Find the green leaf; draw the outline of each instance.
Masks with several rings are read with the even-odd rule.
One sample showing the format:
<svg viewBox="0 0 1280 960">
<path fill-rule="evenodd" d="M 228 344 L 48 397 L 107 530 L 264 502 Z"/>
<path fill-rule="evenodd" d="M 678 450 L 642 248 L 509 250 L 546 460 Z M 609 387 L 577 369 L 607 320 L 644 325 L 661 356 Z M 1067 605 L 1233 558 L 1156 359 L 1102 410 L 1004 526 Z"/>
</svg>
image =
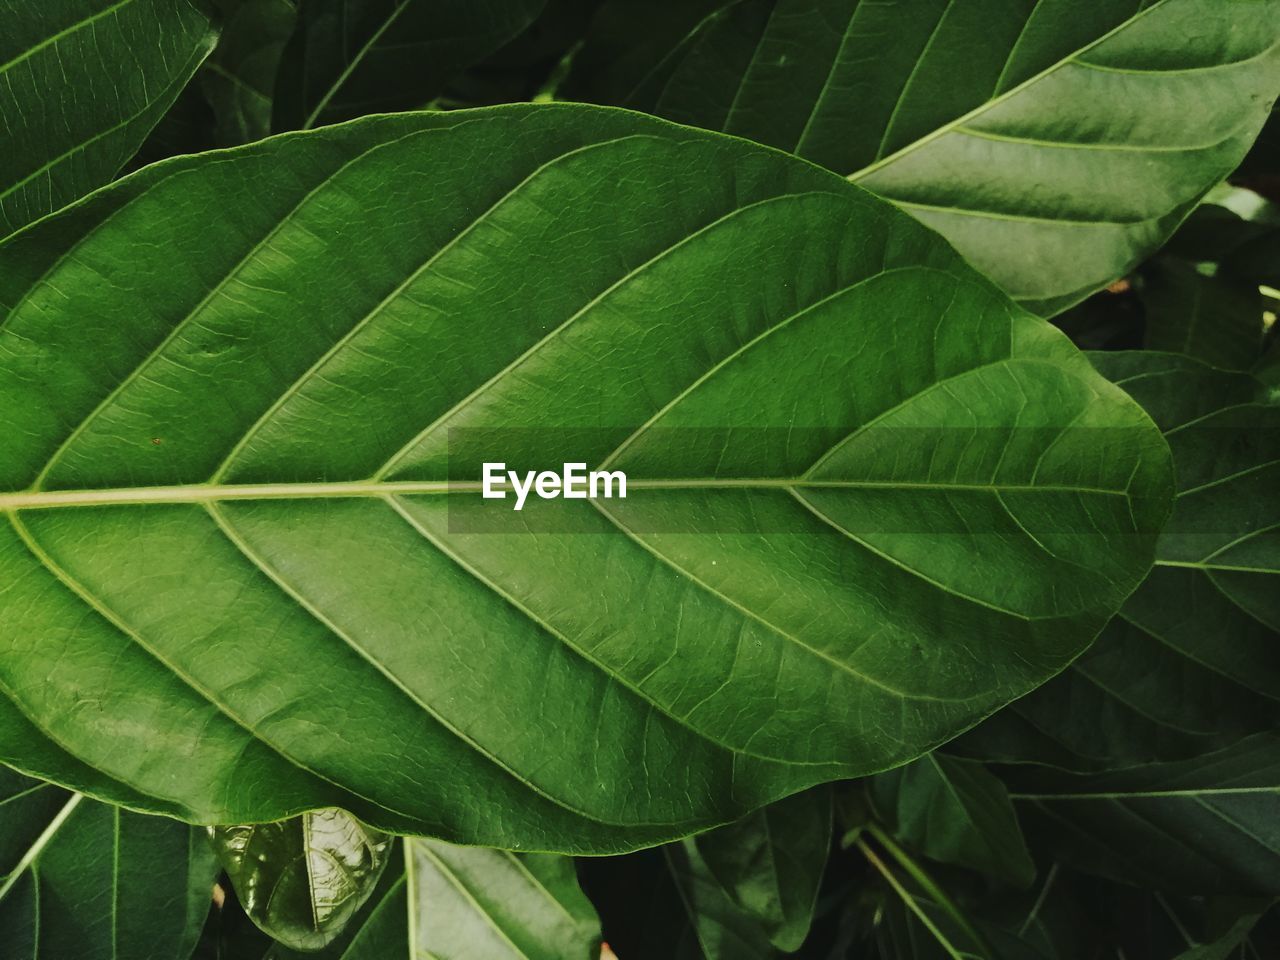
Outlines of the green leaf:
<svg viewBox="0 0 1280 960">
<path fill-rule="evenodd" d="M 1280 820 L 1280 739 L 1273 733 L 1253 735 L 1223 751 L 1190 760 L 1141 766 L 1100 775 L 1079 775 L 1026 766 L 1009 774 L 1011 792 L 1034 840 L 1081 870 L 1155 889 L 1195 895 L 1218 893 L 1275 897 L 1280 891 L 1280 838 L 1275 829 Z"/>
<path fill-rule="evenodd" d="M 218 0 L 226 19 L 219 43 L 200 72 L 201 86 L 216 116 L 218 144 L 229 146 L 260 139 L 270 134 L 275 84 L 281 56 L 295 25 L 297 12 L 294 0 Z"/>
<path fill-rule="evenodd" d="M 547 0 L 505 0 L 481 4 L 466 0 L 302 0 L 297 28 L 284 50 L 275 91 L 274 126 L 276 130 L 307 129 L 374 113 L 422 107 L 438 95 L 454 74 L 484 58 L 531 24 Z"/>
<path fill-rule="evenodd" d="M 693 841 L 699 864 L 689 855 L 690 869 L 717 882 L 732 905 L 759 923 L 771 943 L 786 953 L 798 949 L 808 933 L 813 917 L 818 891 L 831 846 L 833 815 L 831 790 L 823 786 L 769 805 L 735 823 L 700 835 Z"/>
<path fill-rule="evenodd" d="M 662 847 L 690 927 L 698 945 L 697 956 L 710 960 L 768 960 L 776 955 L 769 937 L 759 920 L 732 900 L 727 889 L 713 874 L 692 839 Z"/>
<path fill-rule="evenodd" d="M 0 925 L 6 960 L 73 957 L 83 960 L 180 960 L 191 955 L 210 904 L 215 871 L 213 856 L 199 831 L 169 819 L 130 813 L 0 767 Z"/>
<path fill-rule="evenodd" d="M 1147 351 L 1091 354 L 1095 366 L 1145 406 L 1173 447 L 1179 490 L 1174 513 L 1158 544 L 1156 566 L 1094 647 L 1060 676 L 997 715 L 963 740 L 964 751 L 991 760 L 1047 762 L 1078 770 L 1193 757 L 1235 743 L 1243 734 L 1276 728 L 1280 695 L 1280 589 L 1280 504 L 1274 494 L 1280 479 L 1280 407 L 1257 402 L 1266 389 L 1250 376 L 1216 370 L 1190 358 Z"/>
<path fill-rule="evenodd" d="M 1263 301 L 1256 282 L 1242 281 L 1224 273 L 1213 276 L 1204 275 L 1191 264 L 1171 259 L 1156 259 L 1142 271 L 1141 293 L 1146 315 L 1146 346 L 1152 350 L 1184 353 L 1213 366 L 1231 370 L 1246 370 L 1256 362 L 1261 352 L 1263 335 Z"/>
<path fill-rule="evenodd" d="M 977 763 L 932 753 L 910 764 L 870 779 L 870 796 L 882 821 L 898 840 L 932 860 L 970 868 L 1023 887 L 1032 884 L 1036 871 L 1003 783 Z"/>
<path fill-rule="evenodd" d="M 748 0 L 720 6 L 699 22 L 652 15 L 650 3 L 616 0 L 576 64 L 564 95 L 627 106 L 794 151 L 894 200 L 949 238 L 972 263 L 1032 309 L 1053 314 L 1121 276 L 1157 248 L 1207 190 L 1233 171 L 1262 127 L 1280 88 L 1280 7 L 1251 0 L 1098 0 L 1083 5 L 1075 0 L 919 0 L 873 3 L 856 0 Z"/>
<path fill-rule="evenodd" d="M 1210 943 L 1194 943 L 1185 951 L 1177 955 L 1173 960 L 1230 960 L 1232 952 L 1241 949 L 1239 956 L 1244 956 L 1242 945 L 1246 944 L 1265 907 L 1245 911 L 1224 931 Z"/>
<path fill-rule="evenodd" d="M 386 835 L 368 828 L 342 810 L 328 808 L 276 823 L 209 827 L 210 840 L 246 912 L 262 930 L 287 947 L 304 950 L 319 950 L 334 940 L 373 891 L 391 853 L 392 841 Z"/>
<path fill-rule="evenodd" d="M 593 960 L 600 955 L 600 927 L 596 912 L 579 887 L 572 858 L 546 854 L 514 854 L 506 851 L 454 846 L 429 840 L 406 839 L 408 897 L 410 905 L 410 957 L 425 955 L 471 960 L 500 960 L 507 957 L 531 960 Z"/>
<path fill-rule="evenodd" d="M 153 166 L 0 246 L 0 660 L 0 755 L 50 777 L 203 823 L 251 823 L 336 804 L 374 827 L 502 847 L 601 853 L 690 835 L 812 785 L 905 763 L 1028 691 L 1080 653 L 1145 573 L 1172 494 L 1168 448 L 1145 414 L 1048 324 L 1017 309 L 911 217 L 814 166 L 743 142 L 599 107 L 529 106 L 381 118 Z M 578 461 L 628 472 L 627 499 L 531 500 L 523 511 L 479 495 L 480 463 L 501 460 L 520 470 Z"/>
<path fill-rule="evenodd" d="M 409 926 L 412 921 L 407 894 L 407 880 L 403 867 L 404 859 L 402 849 L 394 851 L 392 862 L 372 894 L 338 939 L 322 952 L 298 953 L 275 944 L 265 960 L 302 960 L 307 957 L 316 960 L 397 960 L 401 957 L 411 960 L 416 960 L 409 947 Z"/>
<path fill-rule="evenodd" d="M 10 0 L 0 5 L 4 28 L 0 33 L 0 225 L 0 237 L 71 202 L 110 180 L 129 160 L 213 47 L 215 36 L 208 17 L 192 0 Z"/>
</svg>

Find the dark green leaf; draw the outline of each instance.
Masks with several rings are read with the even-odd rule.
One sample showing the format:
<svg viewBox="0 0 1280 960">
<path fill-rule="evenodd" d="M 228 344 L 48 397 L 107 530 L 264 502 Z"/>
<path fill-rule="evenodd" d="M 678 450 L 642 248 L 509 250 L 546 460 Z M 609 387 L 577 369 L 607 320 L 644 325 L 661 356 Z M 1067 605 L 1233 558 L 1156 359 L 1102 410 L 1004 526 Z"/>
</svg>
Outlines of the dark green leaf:
<svg viewBox="0 0 1280 960">
<path fill-rule="evenodd" d="M 193 0 L 5 0 L 0 3 L 0 161 L 0 237 L 76 199 L 111 179 L 128 161 L 213 47 L 215 36 L 208 17 Z"/>
<path fill-rule="evenodd" d="M 578 862 L 584 890 L 600 915 L 604 939 L 619 958 L 661 957 L 665 960 L 705 960 L 682 895 L 675 882 L 667 853 L 675 844 L 622 856 L 581 858 Z"/>
<path fill-rule="evenodd" d="M 759 924 L 773 945 L 786 952 L 797 950 L 809 931 L 820 883 L 832 842 L 832 798 L 830 789 L 822 786 L 767 806 L 740 821 L 697 836 L 694 847 L 701 864 L 690 864 L 698 875 L 709 873 L 711 879 L 718 883 L 732 904 Z"/>
<path fill-rule="evenodd" d="M 246 913 L 268 934 L 284 945 L 296 949 L 319 950 L 335 939 L 373 891 L 392 851 L 392 839 L 363 825 L 343 811 L 330 808 L 274 823 L 209 828 L 211 841 Z"/>
<path fill-rule="evenodd" d="M 905 766 L 872 778 L 869 789 L 879 815 L 898 840 L 930 859 L 969 868 L 1021 886 L 1031 885 L 1036 873 L 1004 785 L 980 764 L 933 753 Z"/>
<path fill-rule="evenodd" d="M 201 84 L 216 117 L 218 144 L 229 146 L 261 139 L 271 132 L 272 108 L 277 73 L 284 46 L 292 33 L 297 14 L 295 0 L 218 0 L 225 18 L 220 41 L 200 73 Z"/>
<path fill-rule="evenodd" d="M 169 819 L 131 813 L 20 775 L 0 766 L 0 940 L 6 960 L 48 958 L 86 960 L 182 960 L 191 954 L 210 905 L 215 871 L 213 856 L 199 831 Z"/>
<path fill-rule="evenodd" d="M 1016 308 L 911 217 L 820 169 L 744 142 L 600 107 L 527 106 L 381 118 L 156 165 L 0 246 L 0 580 L 0 755 L 54 777 L 206 823 L 258 822 L 336 804 L 377 827 L 510 847 L 604 853 L 691 834 L 823 781 L 874 772 L 911 759 L 1033 688 L 1077 656 L 1144 575 L 1172 493 L 1168 448 L 1145 414 L 1049 325 Z M 530 501 L 523 512 L 477 495 L 482 460 L 526 470 L 577 460 L 629 472 L 627 499 Z"/>
<path fill-rule="evenodd" d="M 1142 271 L 1141 295 L 1146 312 L 1146 346 L 1152 350 L 1184 353 L 1213 366 L 1231 370 L 1247 370 L 1256 362 L 1261 351 L 1263 331 L 1263 305 L 1256 281 L 1245 281 L 1223 273 L 1212 276 L 1202 273 L 1191 264 L 1171 259 L 1157 259 Z"/>
<path fill-rule="evenodd" d="M 1280 739 L 1271 733 L 1254 735 L 1225 750 L 1190 760 L 1141 766 L 1100 775 L 1071 774 L 1026 766 L 1010 773 L 1011 792 L 1034 840 L 1080 869 L 1155 889 L 1198 895 L 1214 893 L 1272 896 L 1280 892 Z"/>
<path fill-rule="evenodd" d="M 857 0 L 743 0 L 655 16 L 648 1 L 612 0 L 564 95 L 622 105 L 774 145 L 818 162 L 896 201 L 948 237 L 977 266 L 1030 308 L 1055 313 L 1126 273 L 1166 238 L 1207 191 L 1233 170 L 1263 125 L 1280 86 L 1280 5 L 1252 0 L 1017 0 L 903 0 L 868 4 Z"/>
<path fill-rule="evenodd" d="M 547 0 L 501 0 L 477 3 L 472 0 L 302 0 L 297 28 L 284 50 L 275 92 L 274 125 L 276 130 L 307 129 L 373 113 L 421 107 L 438 95 L 452 75 L 491 53 L 531 24 Z"/>
<path fill-rule="evenodd" d="M 698 945 L 698 956 L 707 960 L 768 960 L 776 955 L 769 938 L 760 922 L 731 899 L 725 887 L 712 873 L 694 842 L 687 840 L 663 847 L 663 852 L 680 896 L 681 903 Z"/>
</svg>

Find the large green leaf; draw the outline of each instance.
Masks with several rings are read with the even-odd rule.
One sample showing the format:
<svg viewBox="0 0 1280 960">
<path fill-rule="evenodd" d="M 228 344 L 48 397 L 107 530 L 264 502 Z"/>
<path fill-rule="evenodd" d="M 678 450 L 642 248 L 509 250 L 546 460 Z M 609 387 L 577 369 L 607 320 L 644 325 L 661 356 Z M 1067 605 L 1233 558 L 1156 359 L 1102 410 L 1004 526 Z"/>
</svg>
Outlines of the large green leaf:
<svg viewBox="0 0 1280 960">
<path fill-rule="evenodd" d="M 274 125 L 277 130 L 307 129 L 372 113 L 421 107 L 438 95 L 454 73 L 480 60 L 531 24 L 547 0 L 303 0 L 296 30 L 284 49 L 275 92 Z"/>
<path fill-rule="evenodd" d="M 191 954 L 210 905 L 215 869 L 213 855 L 199 831 L 169 819 L 136 814 L 103 804 L 0 767 L 0 940 L 6 960 L 73 957 L 79 960 L 181 960 Z"/>
<path fill-rule="evenodd" d="M 815 783 L 881 770 L 915 757 L 1040 683 L 1080 652 L 1145 574 L 1172 494 L 1168 448 L 1146 415 L 1050 326 L 1014 307 L 933 234 L 893 207 L 813 166 L 747 143 L 601 107 L 518 107 L 380 118 L 153 166 L 0 246 L 0 579 L 0 757 L 84 789 L 208 823 L 250 823 L 335 804 L 377 827 L 507 847 L 602 852 L 657 842 L 730 820 Z M 627 499 L 495 501 L 477 495 L 482 460 L 526 468 L 580 461 L 628 471 Z"/>
<path fill-rule="evenodd" d="M 1280 499 L 1274 494 L 1280 481 L 1280 408 L 1263 402 L 1265 387 L 1248 375 L 1219 371 L 1184 356 L 1147 351 L 1091 354 L 1098 368 L 1142 403 L 1166 435 L 1173 448 L 1179 488 L 1174 514 L 1158 545 L 1156 566 L 1094 647 L 1056 679 L 1008 707 L 964 739 L 964 750 L 992 760 L 1034 760 L 1083 769 L 1187 758 L 1231 745 L 1246 733 L 1275 728 L 1280 719 L 1280 612 L 1275 605 L 1280 593 Z"/>
<path fill-rule="evenodd" d="M 207 15 L 194 0 L 6 0 L 0 3 L 0 164 L 0 237 L 62 206 L 110 180 L 131 157 L 213 47 L 215 35 Z"/>
<path fill-rule="evenodd" d="M 285 946 L 305 950 L 318 950 L 334 940 L 373 891 L 392 852 L 392 839 L 363 825 L 342 810 L 328 808 L 276 823 L 212 827 L 209 836 L 247 914 L 268 934 Z"/>
<path fill-rule="evenodd" d="M 1280 89 L 1280 5 L 1249 0 L 1126 0 L 892 0 L 739 0 L 654 16 L 651 0 L 611 0 L 576 64 L 564 95 L 627 106 L 777 146 L 810 158 L 898 202 L 945 235 L 980 269 L 1033 309 L 1054 313 L 1122 275 L 1162 242 L 1205 192 L 1232 171 L 1261 128 Z"/>
</svg>

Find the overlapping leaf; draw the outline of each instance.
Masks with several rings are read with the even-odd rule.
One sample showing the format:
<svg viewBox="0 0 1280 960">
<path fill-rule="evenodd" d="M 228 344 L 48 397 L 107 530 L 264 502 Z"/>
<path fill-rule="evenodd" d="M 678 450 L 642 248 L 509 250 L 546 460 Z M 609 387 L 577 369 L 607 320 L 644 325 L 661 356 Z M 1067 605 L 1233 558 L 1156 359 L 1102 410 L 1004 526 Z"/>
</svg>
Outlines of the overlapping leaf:
<svg viewBox="0 0 1280 960">
<path fill-rule="evenodd" d="M 1100 369 L 1142 403 L 1165 432 L 1173 448 L 1180 489 L 1175 512 L 1159 544 L 1155 568 L 1093 648 L 1057 678 L 997 715 L 963 741 L 964 749 L 989 759 L 1045 762 L 1082 769 L 1188 758 L 1231 745 L 1248 733 L 1274 728 L 1280 718 L 1280 618 L 1275 609 L 1280 573 L 1280 553 L 1277 549 L 1280 408 L 1265 402 L 1266 388 L 1248 375 L 1218 371 L 1189 358 L 1155 352 L 1091 354 Z"/>
<path fill-rule="evenodd" d="M 199 831 L 171 820 L 135 814 L 97 802 L 0 767 L 0 935 L 6 960 L 72 957 L 88 960 L 181 960 L 191 954 L 209 906 L 215 871 L 213 856 Z"/>
<path fill-rule="evenodd" d="M 1035 877 L 1035 868 L 1006 792 L 1001 782 L 977 763 L 934 753 L 906 766 L 871 779 L 869 790 L 880 818 L 897 838 L 919 853 L 934 860 L 975 869 L 1003 881 L 1027 887 Z"/>
<path fill-rule="evenodd" d="M 295 0 L 218 0 L 224 23 L 219 43 L 201 71 L 199 79 L 216 118 L 217 145 L 231 146 L 263 138 L 270 133 L 277 73 L 282 53 L 296 23 L 297 7 Z"/>
<path fill-rule="evenodd" d="M 422 107 L 439 94 L 453 73 L 483 58 L 531 24 L 547 0 L 306 0 L 300 8 L 297 28 L 284 50 L 275 91 L 274 126 L 277 130 L 308 129 L 373 113 Z"/>
<path fill-rule="evenodd" d="M 215 35 L 206 12 L 193 0 L 6 0 L 0 4 L 0 162 L 0 237 L 106 183 L 125 165 L 213 47 Z"/>
<path fill-rule="evenodd" d="M 819 782 L 883 769 L 919 754 L 1032 688 L 1076 656 L 1146 572 L 1171 489 L 1167 446 L 1144 413 L 1047 324 L 1018 310 L 912 218 L 816 167 L 742 142 L 598 107 L 556 106 L 383 118 L 152 167 L 0 247 L 0 504 L 6 523 L 0 548 L 0 755 L 69 784 L 202 822 L 253 822 L 336 804 L 375 826 L 509 847 L 605 852 L 687 835 Z M 574 460 L 628 472 L 627 499 L 532 501 L 521 511 L 477 495 L 481 463 L 496 460 L 535 470 Z"/>
<path fill-rule="evenodd" d="M 1046 848 L 1084 870 L 1151 888 L 1198 895 L 1221 893 L 1275 897 L 1280 890 L 1280 840 L 1275 829 L 1280 816 L 1280 748 L 1274 733 L 1258 734 L 1220 752 L 1185 761 L 1141 766 L 1102 775 L 1067 774 L 1029 767 L 1011 775 L 1013 796 L 1034 835 Z"/>
<path fill-rule="evenodd" d="M 745 819 L 698 836 L 684 861 L 702 884 L 719 884 L 730 906 L 757 923 L 771 943 L 784 952 L 798 950 L 809 930 L 822 876 L 830 852 L 833 816 L 831 790 L 824 787 L 802 793 L 762 808 Z"/>
<path fill-rule="evenodd" d="M 310 812 L 283 822 L 210 828 L 210 838 L 247 914 L 276 941 L 290 948 L 312 950 L 323 948 L 334 940 L 373 891 L 392 853 L 392 839 L 368 828 L 343 811 L 332 808 Z"/>
<path fill-rule="evenodd" d="M 1234 169 L 1261 128 L 1280 89 L 1280 7 L 1251 0 L 1108 0 L 1083 4 L 1073 0 L 860 2 L 856 0 L 741 0 L 735 3 L 671 4 L 680 11 L 654 16 L 651 2 L 612 0 L 578 60 L 565 95 L 628 106 L 792 150 L 893 199 L 948 237 L 975 264 L 1018 299 L 1041 312 L 1054 313 L 1120 276 L 1155 249 L 1208 190 Z"/>
</svg>

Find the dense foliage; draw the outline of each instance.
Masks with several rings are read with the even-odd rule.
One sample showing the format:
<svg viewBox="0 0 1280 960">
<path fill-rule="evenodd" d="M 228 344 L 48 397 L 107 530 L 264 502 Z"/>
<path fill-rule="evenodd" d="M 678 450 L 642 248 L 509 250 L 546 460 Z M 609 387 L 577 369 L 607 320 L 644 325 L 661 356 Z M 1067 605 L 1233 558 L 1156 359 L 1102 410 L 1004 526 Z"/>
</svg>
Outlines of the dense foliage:
<svg viewBox="0 0 1280 960">
<path fill-rule="evenodd" d="M 591 958 L 982 960 L 1258 960 L 1280 944 L 1280 460 L 1280 125 L 1280 0 L 0 0 L 0 952 L 24 960 Z M 539 469 L 577 462 L 627 476 L 626 498 L 493 502 L 477 481 L 488 461 Z"/>
</svg>

